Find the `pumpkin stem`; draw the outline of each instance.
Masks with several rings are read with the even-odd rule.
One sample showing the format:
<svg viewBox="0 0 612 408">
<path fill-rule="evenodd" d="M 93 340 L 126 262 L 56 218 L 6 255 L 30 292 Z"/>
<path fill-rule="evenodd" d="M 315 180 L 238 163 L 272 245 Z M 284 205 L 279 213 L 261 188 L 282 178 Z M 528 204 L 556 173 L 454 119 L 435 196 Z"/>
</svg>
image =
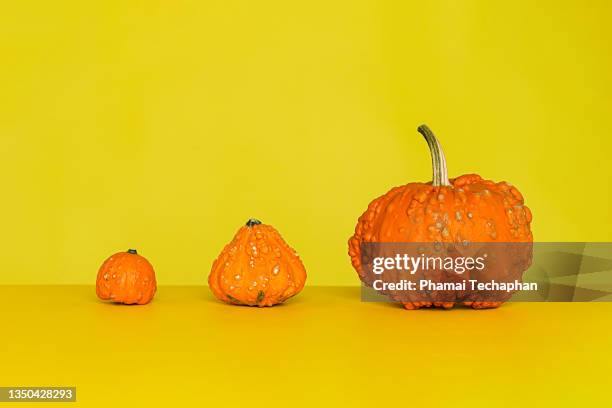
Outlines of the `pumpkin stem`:
<svg viewBox="0 0 612 408">
<path fill-rule="evenodd" d="M 432 159 L 433 174 L 432 183 L 433 186 L 451 186 L 450 181 L 449 183 L 446 161 L 443 151 L 439 142 L 431 130 L 424 124 L 418 127 L 418 132 L 422 134 L 427 142 L 431 153 Z"/>
<path fill-rule="evenodd" d="M 251 227 L 255 225 L 260 225 L 261 223 L 262 222 L 256 219 L 249 219 L 246 224 L 247 227 Z"/>
<path fill-rule="evenodd" d="M 137 250 L 135 249 L 129 249 L 127 252 L 127 253 L 132 254 L 137 254 Z"/>
</svg>

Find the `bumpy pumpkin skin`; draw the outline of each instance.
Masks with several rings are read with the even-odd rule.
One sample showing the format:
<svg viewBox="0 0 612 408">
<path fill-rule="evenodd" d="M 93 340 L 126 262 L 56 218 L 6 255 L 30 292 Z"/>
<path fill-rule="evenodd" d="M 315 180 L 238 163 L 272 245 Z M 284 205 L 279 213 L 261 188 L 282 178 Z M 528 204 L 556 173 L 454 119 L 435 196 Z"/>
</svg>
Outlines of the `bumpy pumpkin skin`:
<svg viewBox="0 0 612 408">
<path fill-rule="evenodd" d="M 98 272 L 96 284 L 96 292 L 99 298 L 103 300 L 110 300 L 117 303 L 130 304 L 137 304 L 141 305 L 149 303 L 153 298 L 156 292 L 156 279 L 153 267 L 145 258 L 137 254 L 135 250 L 130 250 L 127 252 L 120 252 L 113 255 L 104 261 Z"/>
<path fill-rule="evenodd" d="M 280 235 L 272 226 L 263 224 L 256 220 L 249 220 L 246 225 L 240 228 L 231 242 L 227 244 L 219 256 L 214 262 L 208 279 L 209 287 L 217 298 L 229 304 L 265 307 L 281 303 L 300 292 L 304 286 L 306 278 L 306 272 L 303 264 L 295 251 L 284 241 Z"/>
<path fill-rule="evenodd" d="M 363 215 L 359 218 L 354 234 L 349 240 L 349 254 L 353 266 L 363 280 L 364 276 L 361 266 L 361 242 L 448 242 L 461 243 L 478 242 L 483 243 L 492 242 L 509 243 L 518 242 L 531 243 L 533 239 L 530 227 L 532 216 L 531 212 L 524 204 L 523 196 L 517 189 L 507 182 L 496 182 L 482 179 L 478 174 L 467 174 L 448 181 L 448 185 L 434 186 L 432 182 L 426 183 L 411 183 L 394 188 L 382 196 L 372 201 Z M 455 302 L 408 302 L 403 305 L 408 309 L 433 306 L 451 309 Z M 497 307 L 504 302 L 464 302 L 465 305 L 475 308 L 488 308 Z M 532 262 L 529 256 L 525 264 Z"/>
</svg>

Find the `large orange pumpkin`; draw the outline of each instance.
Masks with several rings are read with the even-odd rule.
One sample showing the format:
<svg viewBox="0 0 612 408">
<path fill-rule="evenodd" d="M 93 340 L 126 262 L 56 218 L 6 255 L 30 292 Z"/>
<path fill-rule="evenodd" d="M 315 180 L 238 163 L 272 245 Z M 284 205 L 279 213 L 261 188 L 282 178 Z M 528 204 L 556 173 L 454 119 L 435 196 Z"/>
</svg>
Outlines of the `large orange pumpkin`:
<svg viewBox="0 0 612 408">
<path fill-rule="evenodd" d="M 524 204 L 523 197 L 517 188 L 506 182 L 487 181 L 476 174 L 468 174 L 448 180 L 446 160 L 438 140 L 427 126 L 423 125 L 417 129 L 427 141 L 432 156 L 433 180 L 428 183 L 415 182 L 394 188 L 372 201 L 357 223 L 354 234 L 349 240 L 349 254 L 353 265 L 362 280 L 369 286 L 362 269 L 361 244 L 370 242 L 403 243 L 454 243 L 461 244 L 491 242 L 508 243 L 532 243 L 532 234 L 530 228 L 532 214 Z M 476 308 L 498 307 L 502 301 L 472 301 L 459 295 L 451 302 L 422 301 L 418 302 L 403 302 L 407 309 L 436 306 L 450 309 L 457 302 Z M 523 258 L 519 264 L 523 272 L 531 262 L 531 246 L 520 254 Z"/>
<path fill-rule="evenodd" d="M 209 286 L 215 296 L 219 299 L 230 304 L 256 306 L 271 306 L 282 302 L 298 293 L 303 288 L 306 278 L 306 271 L 296 252 L 284 241 L 280 235 L 272 226 L 263 224 L 259 220 L 251 219 L 245 225 L 239 229 L 231 242 L 227 244 L 219 256 L 214 262 L 208 280 Z"/>
<path fill-rule="evenodd" d="M 146 304 L 151 301 L 155 294 L 156 290 L 156 279 L 153 267 L 145 258 L 137 254 L 137 250 L 131 249 L 126 252 L 120 252 L 113 255 L 106 259 L 98 271 L 96 285 L 96 292 L 99 298 L 103 300 L 110 300 L 118 303 L 129 304 Z"/>
</svg>

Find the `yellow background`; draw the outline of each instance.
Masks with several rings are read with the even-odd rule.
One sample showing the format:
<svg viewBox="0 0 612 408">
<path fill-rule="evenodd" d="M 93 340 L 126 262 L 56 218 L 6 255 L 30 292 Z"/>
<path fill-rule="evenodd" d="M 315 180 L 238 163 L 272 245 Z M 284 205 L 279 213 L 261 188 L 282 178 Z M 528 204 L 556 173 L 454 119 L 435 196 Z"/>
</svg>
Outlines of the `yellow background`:
<svg viewBox="0 0 612 408">
<path fill-rule="evenodd" d="M 610 401 L 610 303 L 570 304 L 509 303 L 497 310 L 405 311 L 396 305 L 360 302 L 358 287 L 320 287 L 359 284 L 348 258 L 346 242 L 370 200 L 396 185 L 430 179 L 430 156 L 416 126 L 426 122 L 442 140 L 452 177 L 469 172 L 518 185 L 533 213 L 535 240 L 611 241 L 612 174 L 607 163 L 612 153 L 612 5 L 606 1 L 254 1 L 67 1 L 25 1 L 5 1 L 0 12 L 0 215 L 0 310 L 4 311 L 0 341 L 0 386 L 76 385 L 80 406 L 196 406 L 196 401 L 223 407 L 241 406 L 579 406 Z M 305 291 L 282 306 L 264 309 L 229 306 L 215 300 L 203 286 L 214 257 L 250 216 L 274 225 L 302 256 L 310 277 Z M 134 246 L 154 264 L 160 286 L 154 302 L 144 307 L 124 307 L 98 301 L 92 288 L 97 268 L 108 255 Z"/>
<path fill-rule="evenodd" d="M 250 216 L 276 226 L 301 255 L 309 273 L 309 285 L 358 284 L 348 259 L 346 241 L 370 200 L 398 184 L 430 180 L 430 160 L 426 145 L 415 128 L 427 122 L 442 140 L 452 177 L 469 171 L 518 185 L 534 215 L 533 229 L 536 240 L 611 240 L 611 174 L 606 163 L 612 152 L 612 52 L 611 5 L 605 1 L 317 1 L 6 1 L 0 14 L 0 141 L 2 185 L 1 284 L 92 283 L 99 264 L 111 253 L 134 246 L 155 265 L 160 284 L 202 284 L 223 245 Z"/>
</svg>

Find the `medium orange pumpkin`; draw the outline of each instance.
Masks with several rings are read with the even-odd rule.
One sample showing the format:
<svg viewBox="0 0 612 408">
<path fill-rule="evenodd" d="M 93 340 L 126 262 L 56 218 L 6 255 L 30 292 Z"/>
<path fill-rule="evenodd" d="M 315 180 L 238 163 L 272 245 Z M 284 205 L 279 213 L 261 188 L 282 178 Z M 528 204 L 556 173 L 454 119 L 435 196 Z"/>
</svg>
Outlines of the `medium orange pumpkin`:
<svg viewBox="0 0 612 408">
<path fill-rule="evenodd" d="M 104 261 L 98 272 L 96 284 L 96 292 L 99 298 L 103 300 L 111 300 L 118 303 L 129 304 L 146 304 L 151 301 L 155 294 L 156 290 L 156 279 L 153 267 L 145 258 L 137 254 L 137 250 L 131 249 L 126 252 L 120 252 L 113 255 Z"/>
<path fill-rule="evenodd" d="M 353 265 L 362 280 L 369 286 L 362 269 L 361 244 L 371 242 L 455 243 L 460 244 L 493 242 L 508 243 L 529 243 L 533 241 L 530 225 L 533 216 L 524 204 L 522 194 L 509 183 L 486 180 L 475 174 L 468 174 L 448 180 L 446 160 L 438 140 L 427 126 L 423 125 L 417 129 L 427 141 L 432 156 L 433 180 L 428 183 L 410 183 L 393 189 L 372 201 L 357 223 L 354 234 L 349 240 L 349 254 Z M 433 301 L 403 302 L 407 310 L 434 306 L 448 308 L 454 307 L 455 302 L 439 302 Z M 475 308 L 498 307 L 503 301 L 471 301 L 459 296 L 454 300 Z M 521 253 L 521 275 L 531 262 L 531 246 Z"/>
<path fill-rule="evenodd" d="M 219 256 L 214 262 L 208 280 L 209 286 L 215 296 L 219 299 L 230 304 L 256 306 L 270 306 L 281 303 L 301 291 L 305 283 L 306 273 L 304 266 L 297 254 L 282 238 L 272 226 L 263 224 L 259 220 L 251 219 L 245 225 L 239 229 L 231 242 L 227 244 Z"/>
</svg>

